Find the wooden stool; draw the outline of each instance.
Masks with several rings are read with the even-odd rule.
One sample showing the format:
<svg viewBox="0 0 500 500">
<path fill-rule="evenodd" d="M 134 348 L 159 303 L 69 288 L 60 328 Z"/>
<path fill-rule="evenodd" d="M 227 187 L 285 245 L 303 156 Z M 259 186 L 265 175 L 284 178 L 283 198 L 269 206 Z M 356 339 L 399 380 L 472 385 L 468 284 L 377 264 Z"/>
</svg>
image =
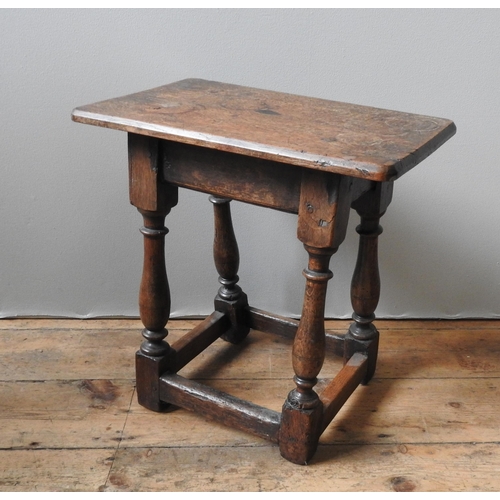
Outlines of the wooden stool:
<svg viewBox="0 0 500 500">
<path fill-rule="evenodd" d="M 320 436 L 358 385 L 367 383 L 375 371 L 379 334 L 373 323 L 380 290 L 377 250 L 378 235 L 382 232 L 379 222 L 391 200 L 394 181 L 424 159 L 455 134 L 455 125 L 448 120 L 194 79 L 188 79 L 150 90 L 77 108 L 72 115 L 75 121 L 128 132 L 130 200 L 144 217 L 144 263 L 139 302 L 144 340 L 136 356 L 137 393 L 140 405 L 158 412 L 171 403 L 278 443 L 283 457 L 296 464 L 306 464 L 315 453 Z M 309 256 L 302 314 L 299 322 L 250 307 L 245 294 L 238 285 L 239 253 L 231 222 L 230 203 L 232 199 L 298 215 L 298 236 Z M 221 286 L 215 299 L 215 312 L 171 347 L 165 340 L 170 310 L 170 295 L 164 256 L 165 217 L 177 203 L 178 186 L 211 194 L 215 218 L 214 258 Z M 179 376 L 177 372 L 219 337 L 233 343 L 241 342 L 252 329 L 294 337 L 292 356 L 295 388 L 290 391 L 280 414 Z M 328 262 L 344 239 L 351 206 L 361 215 L 359 251 L 351 288 L 354 321 L 345 335 L 325 335 L 324 310 L 327 282 L 332 276 Z M 314 390 L 327 348 L 344 356 L 344 366 L 320 395 Z"/>
</svg>

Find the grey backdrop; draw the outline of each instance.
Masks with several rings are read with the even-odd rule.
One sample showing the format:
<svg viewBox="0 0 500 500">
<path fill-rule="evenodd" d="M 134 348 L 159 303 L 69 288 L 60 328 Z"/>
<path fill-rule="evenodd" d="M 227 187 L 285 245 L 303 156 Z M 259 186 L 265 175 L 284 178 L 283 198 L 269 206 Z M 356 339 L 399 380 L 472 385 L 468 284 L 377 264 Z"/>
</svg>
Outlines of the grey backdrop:
<svg viewBox="0 0 500 500">
<path fill-rule="evenodd" d="M 74 123 L 69 118 L 74 107 L 192 77 L 196 77 L 453 119 L 458 127 L 457 135 L 423 163 L 396 182 L 394 200 L 382 223 L 381 254 L 382 294 L 378 317 L 498 317 L 500 313 L 500 194 L 500 10 L 316 10 L 195 10 L 0 10 L 0 103 L 2 130 L 0 137 L 0 317 L 34 315 L 85 317 L 109 315 L 137 315 L 137 293 L 142 264 L 141 217 L 128 203 L 126 134 Z M 295 239 L 295 216 L 235 203 L 232 210 L 241 252 L 240 282 L 254 306 L 283 314 L 300 315 L 304 281 L 301 271 L 306 263 L 306 252 Z M 167 255 L 174 316 L 207 314 L 218 286 L 211 253 L 212 233 L 211 205 L 203 194 L 182 191 L 179 204 L 168 218 Z M 327 316 L 350 317 L 349 284 L 355 259 L 357 218 L 354 212 L 346 241 L 332 261 L 334 275 L 328 294 Z"/>
</svg>

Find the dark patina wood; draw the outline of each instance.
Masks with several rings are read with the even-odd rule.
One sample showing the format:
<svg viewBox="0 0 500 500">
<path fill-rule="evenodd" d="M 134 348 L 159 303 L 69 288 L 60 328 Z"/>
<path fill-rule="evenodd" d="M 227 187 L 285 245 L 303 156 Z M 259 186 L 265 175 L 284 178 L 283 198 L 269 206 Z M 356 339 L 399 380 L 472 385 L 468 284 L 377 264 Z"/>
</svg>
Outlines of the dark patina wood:
<svg viewBox="0 0 500 500">
<path fill-rule="evenodd" d="M 219 281 L 221 285 L 214 301 L 215 310 L 223 312 L 230 320 L 232 326 L 221 336 L 226 340 L 235 344 L 241 342 L 249 332 L 247 317 L 248 300 L 246 295 L 238 285 L 239 278 L 237 274 L 239 267 L 239 251 L 232 222 L 229 199 L 210 196 L 210 200 L 214 207 L 214 238 L 213 253 L 216 268 L 219 274 Z"/>
<path fill-rule="evenodd" d="M 233 199 L 292 213 L 298 212 L 302 170 L 297 167 L 267 160 L 261 160 L 229 152 L 207 149 L 187 144 L 175 143 L 170 141 L 164 143 L 163 154 L 163 174 L 166 181 L 172 184 L 212 194 L 218 197 Z M 284 184 L 283 179 L 287 180 Z"/>
<path fill-rule="evenodd" d="M 173 344 L 171 348 L 174 353 L 170 367 L 171 371 L 176 372 L 180 370 L 187 364 L 216 340 L 224 333 L 228 331 L 230 327 L 230 321 L 227 315 L 221 312 L 215 311 L 196 327 Z"/>
<path fill-rule="evenodd" d="M 166 371 L 171 353 L 170 346 L 164 340 L 168 333 L 165 327 L 169 319 L 171 302 L 164 255 L 164 238 L 168 231 L 164 224 L 165 217 L 178 202 L 177 187 L 162 182 L 158 172 L 161 144 L 158 139 L 130 134 L 128 143 L 129 153 L 129 190 L 130 200 L 143 216 L 144 225 L 141 231 L 144 237 L 144 254 L 143 271 L 139 296 L 139 308 L 141 320 L 145 328 L 142 333 L 144 340 L 136 356 L 137 390 L 139 403 L 152 410 L 159 411 L 165 408 L 166 404 L 159 399 L 159 375 Z"/>
<path fill-rule="evenodd" d="M 188 410 L 200 412 L 206 417 L 216 421 L 254 434 L 274 442 L 278 442 L 278 435 L 280 427 L 280 413 L 273 411 L 194 381 L 185 378 L 173 373 L 166 373 L 160 377 L 161 395 L 163 399 Z"/>
<path fill-rule="evenodd" d="M 379 224 L 380 219 L 387 209 L 392 199 L 393 183 L 375 183 L 372 189 L 366 192 L 353 202 L 352 206 L 359 214 L 361 223 L 357 226 L 356 230 L 359 235 L 359 243 L 358 254 L 351 284 L 351 302 L 354 310 L 352 323 L 345 338 L 344 360 L 346 363 L 355 352 L 362 352 L 368 355 L 368 364 L 363 383 L 367 384 L 374 374 L 376 366 L 379 340 L 379 333 L 373 323 L 375 316 L 375 312 L 380 296 L 380 278 L 378 264 L 378 237 L 382 232 L 382 228 Z"/>
<path fill-rule="evenodd" d="M 274 314 L 256 308 L 248 307 L 248 319 L 250 328 L 252 329 L 277 335 L 290 339 L 294 339 L 299 325 L 299 321 Z M 325 332 L 325 345 L 327 350 L 340 357 L 344 356 L 345 334 L 336 334 Z"/>
<path fill-rule="evenodd" d="M 455 126 L 450 120 L 257 89 L 198 79 L 187 79 L 172 84 L 78 108 L 73 113 L 73 120 L 81 122 L 214 149 L 357 177 L 380 181 L 393 180 L 408 171 L 440 146 L 455 133 Z"/>
<path fill-rule="evenodd" d="M 144 340 L 136 357 L 137 389 L 140 404 L 158 412 L 171 403 L 278 443 L 283 458 L 298 464 L 307 464 L 313 456 L 320 436 L 359 384 L 368 382 L 375 372 L 379 334 L 373 322 L 381 288 L 378 267 L 378 237 L 382 230 L 379 222 L 392 198 L 393 181 L 422 161 L 455 133 L 455 125 L 449 120 L 201 80 L 188 79 L 158 88 L 74 109 L 74 121 L 125 131 L 129 137 L 130 201 L 144 217 L 144 263 L 139 298 Z M 248 306 L 248 298 L 238 284 L 239 253 L 230 210 L 231 199 L 297 214 L 297 235 L 308 255 L 303 309 L 299 322 Z M 214 259 L 220 283 L 212 315 L 171 346 L 166 342 L 170 305 L 170 294 L 164 257 L 165 217 L 177 203 L 177 187 L 209 193 L 214 211 Z M 295 388 L 291 388 L 280 414 L 185 378 L 176 373 L 220 337 L 235 343 L 242 342 L 252 328 L 293 339 L 292 360 Z M 351 207 L 360 215 L 358 256 L 351 287 L 353 322 L 345 335 L 324 333 L 324 313 L 327 285 L 333 274 L 329 268 L 330 259 L 344 239 Z M 318 395 L 315 388 L 327 349 L 344 358 L 344 367 Z"/>
<path fill-rule="evenodd" d="M 324 409 L 323 412 L 321 427 L 321 432 L 323 432 L 359 384 L 365 379 L 368 362 L 367 356 L 360 353 L 355 353 L 350 358 L 334 379 L 330 383 L 319 395 Z"/>
</svg>

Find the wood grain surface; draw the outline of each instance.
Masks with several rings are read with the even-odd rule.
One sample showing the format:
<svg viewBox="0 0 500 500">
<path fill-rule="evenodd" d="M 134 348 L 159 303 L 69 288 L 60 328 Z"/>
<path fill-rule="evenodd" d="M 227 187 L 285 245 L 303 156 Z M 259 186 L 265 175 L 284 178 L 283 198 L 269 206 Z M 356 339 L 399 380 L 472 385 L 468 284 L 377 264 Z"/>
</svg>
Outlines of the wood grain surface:
<svg viewBox="0 0 500 500">
<path fill-rule="evenodd" d="M 72 115 L 74 121 L 225 151 L 331 172 L 380 181 L 393 180 L 414 167 L 454 135 L 456 128 L 451 120 L 252 88 L 198 79 L 187 79 L 178 82 L 137 93 L 75 108 Z"/>
</svg>

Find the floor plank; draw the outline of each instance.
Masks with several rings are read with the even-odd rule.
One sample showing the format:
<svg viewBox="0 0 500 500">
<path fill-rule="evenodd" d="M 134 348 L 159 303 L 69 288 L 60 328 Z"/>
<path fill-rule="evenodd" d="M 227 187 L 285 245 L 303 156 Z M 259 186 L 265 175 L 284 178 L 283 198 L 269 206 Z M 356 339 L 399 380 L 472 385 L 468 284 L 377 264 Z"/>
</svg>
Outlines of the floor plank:
<svg viewBox="0 0 500 500">
<path fill-rule="evenodd" d="M 134 391 L 134 381 L 88 380 L 74 381 L 8 382 L 0 383 L 0 420 L 2 432 L 0 434 L 0 449 L 81 448 L 107 447 L 114 449 L 123 438 L 123 431 Z"/>
<path fill-rule="evenodd" d="M 345 491 L 498 491 L 498 482 L 496 476 L 500 467 L 500 448 L 498 444 L 454 445 L 441 444 L 437 445 L 320 446 L 317 454 L 305 469 L 281 459 L 277 448 L 269 446 L 245 448 L 243 453 L 238 447 L 209 448 L 199 447 L 177 449 L 153 448 L 120 449 L 113 464 L 106 491 L 244 491 L 248 492 Z"/>
<path fill-rule="evenodd" d="M 62 492 L 88 492 L 104 490 L 115 454 L 113 450 L 95 448 L 97 449 L 25 450 L 0 450 L 1 471 L 0 476 L 0 492 L 45 492 L 49 491 Z"/>
</svg>

